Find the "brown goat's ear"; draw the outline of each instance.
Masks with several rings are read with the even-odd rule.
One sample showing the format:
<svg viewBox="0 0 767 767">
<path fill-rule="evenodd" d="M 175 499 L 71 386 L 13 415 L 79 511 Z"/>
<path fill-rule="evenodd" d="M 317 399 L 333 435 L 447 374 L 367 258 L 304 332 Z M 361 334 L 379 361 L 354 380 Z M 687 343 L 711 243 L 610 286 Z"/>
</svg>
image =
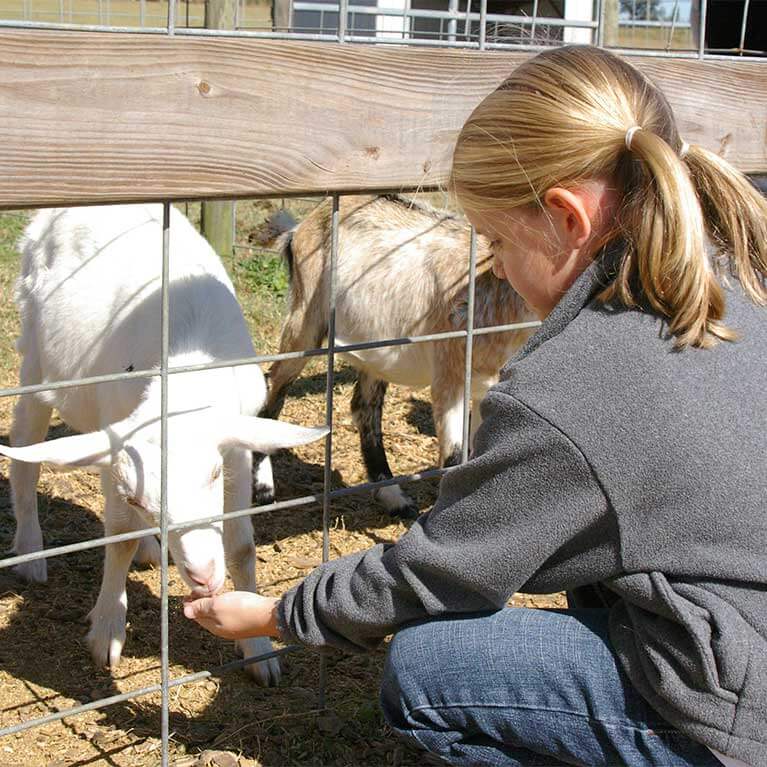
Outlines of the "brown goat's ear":
<svg viewBox="0 0 767 767">
<path fill-rule="evenodd" d="M 219 449 L 223 451 L 232 447 L 241 447 L 263 453 L 272 453 L 280 449 L 293 447 L 315 441 L 325 436 L 330 430 L 326 427 L 306 427 L 293 424 L 287 422 L 249 416 L 235 416 L 220 423 L 218 441 Z"/>
</svg>

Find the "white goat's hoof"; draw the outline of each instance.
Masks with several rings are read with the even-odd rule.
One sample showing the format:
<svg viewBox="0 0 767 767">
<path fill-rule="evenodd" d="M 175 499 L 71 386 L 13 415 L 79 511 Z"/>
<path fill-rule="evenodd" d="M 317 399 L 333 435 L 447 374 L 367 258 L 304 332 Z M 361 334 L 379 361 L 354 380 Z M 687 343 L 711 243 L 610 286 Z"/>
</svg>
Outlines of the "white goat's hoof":
<svg viewBox="0 0 767 767">
<path fill-rule="evenodd" d="M 277 686 L 281 678 L 281 670 L 278 658 L 274 657 L 258 663 L 254 663 L 245 667 L 245 672 L 253 678 L 255 682 L 261 686 L 268 687 Z M 272 651 L 273 647 L 270 640 L 266 636 L 236 641 L 237 649 L 245 658 L 261 655 Z"/>
<path fill-rule="evenodd" d="M 101 668 L 108 667 L 114 670 L 119 664 L 126 637 L 125 624 L 125 619 L 118 616 L 99 618 L 92 613 L 89 617 L 91 621 L 91 627 L 86 640 L 89 646 L 94 663 Z"/>
<path fill-rule="evenodd" d="M 43 551 L 43 541 L 41 529 L 36 521 L 32 523 L 20 523 L 15 536 L 12 551 L 17 555 L 24 555 Z M 47 560 L 43 558 L 22 563 L 13 567 L 13 571 L 20 577 L 29 582 L 38 583 L 45 583 L 47 579 Z"/>
<path fill-rule="evenodd" d="M 160 567 L 161 557 L 161 551 L 160 544 L 154 536 L 147 536 L 139 539 L 139 545 L 133 559 L 133 563 L 141 567 Z"/>
<path fill-rule="evenodd" d="M 26 581 L 34 583 L 43 583 L 47 582 L 47 561 L 43 559 L 22 563 L 13 567 L 14 573 Z"/>
</svg>

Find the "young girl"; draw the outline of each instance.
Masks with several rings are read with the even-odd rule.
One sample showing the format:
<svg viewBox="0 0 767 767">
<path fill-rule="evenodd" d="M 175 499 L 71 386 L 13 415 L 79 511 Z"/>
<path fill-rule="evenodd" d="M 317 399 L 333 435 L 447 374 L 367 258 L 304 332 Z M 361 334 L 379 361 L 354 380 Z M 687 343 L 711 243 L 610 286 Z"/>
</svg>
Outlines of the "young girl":
<svg viewBox="0 0 767 767">
<path fill-rule="evenodd" d="M 279 600 L 235 593 L 187 602 L 184 612 L 214 633 L 234 637 L 266 634 L 312 646 L 364 651 L 394 632 L 382 689 L 382 709 L 395 730 L 454 765 L 767 765 L 767 421 L 763 410 L 767 367 L 767 204 L 740 174 L 712 152 L 683 143 L 665 97 L 632 66 L 603 49 L 564 46 L 529 59 L 478 106 L 461 131 L 454 154 L 452 186 L 470 221 L 493 242 L 496 276 L 507 279 L 544 321 L 540 329 L 502 371 L 501 381 L 485 398 L 472 461 L 444 476 L 436 504 L 396 544 L 379 546 L 324 564 Z M 553 592 L 568 590 L 571 610 L 503 609 L 514 591 Z"/>
</svg>

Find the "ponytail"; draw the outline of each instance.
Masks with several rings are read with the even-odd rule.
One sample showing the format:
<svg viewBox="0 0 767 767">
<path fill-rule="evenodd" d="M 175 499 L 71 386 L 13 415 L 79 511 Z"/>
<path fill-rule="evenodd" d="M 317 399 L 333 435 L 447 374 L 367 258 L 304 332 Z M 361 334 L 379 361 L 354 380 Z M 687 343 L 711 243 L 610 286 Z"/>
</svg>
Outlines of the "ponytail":
<svg viewBox="0 0 767 767">
<path fill-rule="evenodd" d="M 618 224 L 627 246 L 627 250 L 615 281 L 598 296 L 604 301 L 617 299 L 626 306 L 636 306 L 641 303 L 668 319 L 669 332 L 674 336 L 677 349 L 690 346 L 710 347 L 717 339 L 733 341 L 736 335 L 722 324 L 725 307 L 724 295 L 707 253 L 704 218 L 695 188 L 682 160 L 664 139 L 649 130 L 637 130 L 626 143 L 629 154 L 617 168 L 625 191 Z"/>
<path fill-rule="evenodd" d="M 729 255 L 729 268 L 738 279 L 745 292 L 754 303 L 761 305 L 767 304 L 767 200 L 751 184 L 748 179 L 717 155 L 699 146 L 692 146 L 688 153 L 686 162 L 708 225 L 710 235 L 715 245 Z"/>
</svg>

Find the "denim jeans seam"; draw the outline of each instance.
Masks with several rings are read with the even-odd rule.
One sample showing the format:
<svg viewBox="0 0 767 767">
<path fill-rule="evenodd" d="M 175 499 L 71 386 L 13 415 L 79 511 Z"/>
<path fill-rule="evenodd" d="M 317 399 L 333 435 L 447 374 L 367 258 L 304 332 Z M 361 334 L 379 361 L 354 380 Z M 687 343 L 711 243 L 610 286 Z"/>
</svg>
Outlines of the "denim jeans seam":
<svg viewBox="0 0 767 767">
<path fill-rule="evenodd" d="M 403 731 L 407 732 L 418 744 L 421 748 L 427 751 L 432 751 L 422 740 L 418 735 L 416 728 L 409 728 Z"/>
<path fill-rule="evenodd" d="M 650 727 L 644 728 L 620 722 L 613 722 L 609 720 L 596 718 L 589 715 L 562 709 L 550 708 L 538 706 L 529 706 L 502 704 L 472 703 L 461 703 L 459 704 L 448 704 L 437 706 L 427 705 L 417 706 L 408 710 L 408 718 L 411 718 L 413 713 L 424 711 L 438 711 L 447 709 L 464 708 L 508 709 L 526 711 L 541 711 L 549 713 L 567 715 L 597 723 L 607 727 L 622 728 L 639 732 L 657 734 L 683 734 L 675 727 L 661 728 Z"/>
</svg>

